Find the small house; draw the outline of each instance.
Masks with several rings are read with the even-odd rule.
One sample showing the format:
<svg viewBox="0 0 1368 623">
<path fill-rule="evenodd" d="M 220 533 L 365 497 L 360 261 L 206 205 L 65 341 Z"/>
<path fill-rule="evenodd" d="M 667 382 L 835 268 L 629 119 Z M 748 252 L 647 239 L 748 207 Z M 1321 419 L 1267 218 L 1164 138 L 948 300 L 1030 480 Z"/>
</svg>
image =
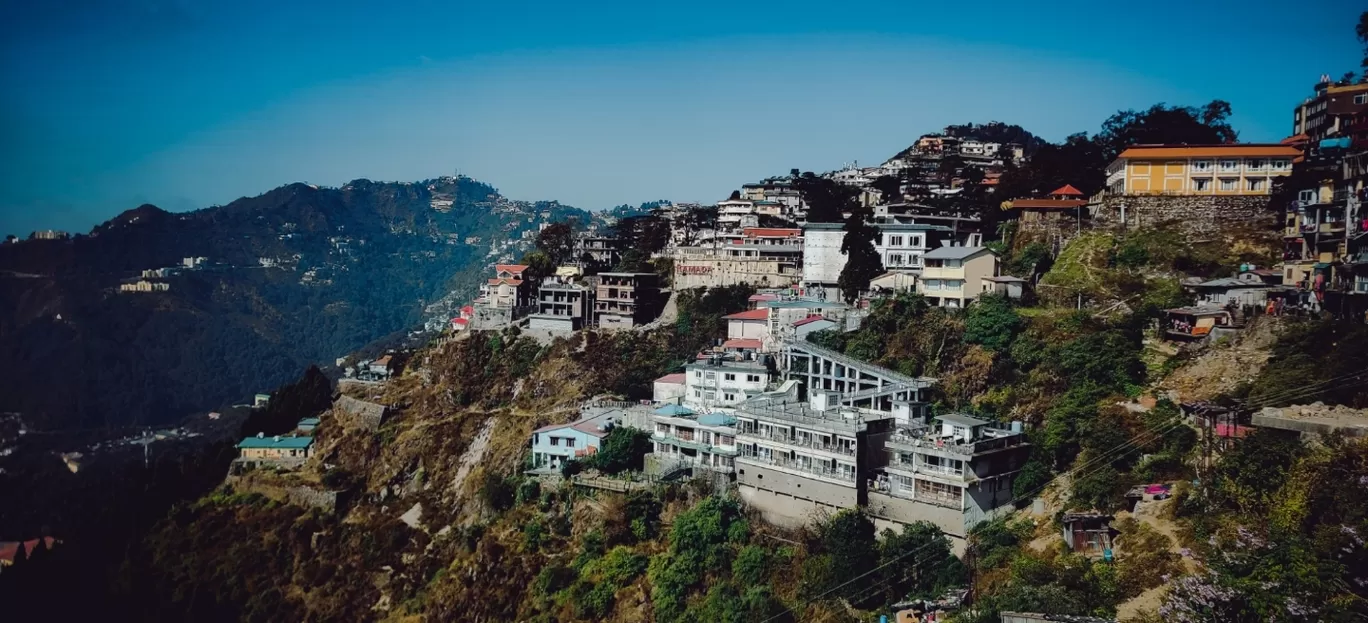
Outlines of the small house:
<svg viewBox="0 0 1368 623">
<path fill-rule="evenodd" d="M 835 321 L 820 315 L 812 315 L 792 323 L 794 339 L 801 340 L 805 340 L 809 334 L 824 330 L 837 329 L 840 325 Z"/>
<path fill-rule="evenodd" d="M 383 377 L 389 377 L 392 371 L 393 359 L 392 355 L 387 354 L 369 363 L 368 370 L 372 375 Z"/>
<path fill-rule="evenodd" d="M 1110 558 L 1113 546 L 1113 539 L 1120 533 L 1110 526 L 1114 516 L 1095 512 L 1065 513 L 1061 521 L 1063 539 L 1070 551 L 1086 556 L 1094 556 Z"/>
<path fill-rule="evenodd" d="M 769 311 L 766 307 L 732 314 L 723 317 L 728 323 L 728 339 L 753 339 L 762 340 L 769 336 Z"/>
<path fill-rule="evenodd" d="M 993 294 L 1002 295 L 1012 299 L 1021 299 L 1025 290 L 1027 283 L 1025 279 L 1013 276 L 1002 275 L 1002 276 L 985 277 L 982 281 L 982 294 Z"/>
<path fill-rule="evenodd" d="M 593 417 L 571 423 L 545 426 L 533 431 L 531 439 L 533 471 L 558 471 L 569 461 L 597 453 L 602 441 L 619 422 L 611 415 L 618 412 L 608 411 Z"/>
<path fill-rule="evenodd" d="M 314 417 L 308 417 L 300 419 L 297 425 L 297 430 L 301 432 L 310 433 L 316 429 L 320 422 L 320 418 Z"/>
<path fill-rule="evenodd" d="M 271 397 L 270 394 L 259 393 L 254 396 L 253 406 L 258 408 L 267 406 L 269 403 Z"/>
<path fill-rule="evenodd" d="M 653 402 L 658 403 L 676 402 L 685 395 L 686 374 L 681 372 L 668 374 L 655 380 L 653 388 Z"/>
<path fill-rule="evenodd" d="M 1260 273 L 1255 271 L 1247 271 L 1231 277 L 1209 280 L 1190 286 L 1197 294 L 1199 302 L 1218 306 L 1231 305 L 1262 305 L 1266 303 L 1270 291 L 1279 287 L 1275 284 L 1268 283 Z"/>
<path fill-rule="evenodd" d="M 1188 307 L 1165 310 L 1164 331 L 1171 339 L 1188 340 L 1205 338 L 1216 330 L 1230 327 L 1232 321 L 1230 311 L 1220 307 Z"/>
<path fill-rule="evenodd" d="M 234 461 L 236 469 L 252 469 L 264 466 L 287 467 L 297 467 L 311 456 L 313 440 L 311 436 L 279 436 L 267 437 L 259 432 L 257 436 L 243 439 L 238 445 L 240 456 Z"/>
</svg>

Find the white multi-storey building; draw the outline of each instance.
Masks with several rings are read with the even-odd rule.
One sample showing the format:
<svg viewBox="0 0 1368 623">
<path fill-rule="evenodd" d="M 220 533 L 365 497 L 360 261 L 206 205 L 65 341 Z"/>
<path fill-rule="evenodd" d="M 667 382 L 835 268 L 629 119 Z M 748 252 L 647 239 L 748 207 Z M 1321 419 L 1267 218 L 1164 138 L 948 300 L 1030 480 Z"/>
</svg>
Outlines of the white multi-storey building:
<svg viewBox="0 0 1368 623">
<path fill-rule="evenodd" d="M 699 415 L 686 408 L 675 405 L 667 405 L 654 411 L 652 417 L 652 441 L 653 451 L 651 461 L 653 471 L 668 471 L 680 468 L 701 468 L 717 473 L 728 474 L 732 473 L 737 452 L 736 441 L 735 416 L 723 413 L 711 413 Z"/>
<path fill-rule="evenodd" d="M 714 356 L 685 366 L 685 393 L 683 400 L 686 406 L 699 411 L 712 411 L 718 409 L 729 409 L 751 397 L 757 396 L 764 392 L 769 382 L 769 373 L 765 365 L 755 360 L 738 360 Z"/>
<path fill-rule="evenodd" d="M 842 223 L 808 223 L 803 229 L 805 240 L 803 263 L 802 284 L 806 289 L 823 291 L 827 300 L 834 300 L 838 293 L 836 284 L 848 257 L 840 252 L 845 235 Z M 880 234 L 874 245 L 886 270 L 893 271 L 916 272 L 922 267 L 922 256 L 932 248 L 932 239 L 950 231 L 942 226 L 902 223 L 878 223 Z"/>
</svg>

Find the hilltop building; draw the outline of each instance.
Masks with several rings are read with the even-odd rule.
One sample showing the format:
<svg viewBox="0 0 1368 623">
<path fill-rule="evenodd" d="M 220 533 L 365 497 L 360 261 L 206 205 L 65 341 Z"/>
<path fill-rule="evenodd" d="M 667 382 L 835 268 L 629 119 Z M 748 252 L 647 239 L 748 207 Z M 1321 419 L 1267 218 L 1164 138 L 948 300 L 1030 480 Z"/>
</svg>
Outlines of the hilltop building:
<svg viewBox="0 0 1368 623">
<path fill-rule="evenodd" d="M 696 471 L 702 470 L 718 474 L 732 474 L 737 453 L 735 416 L 720 412 L 699 414 L 686 407 L 670 404 L 656 409 L 651 416 L 653 453 L 649 456 L 648 471 L 664 473 L 685 469 Z"/>
<path fill-rule="evenodd" d="M 576 282 L 573 277 L 564 277 L 556 276 L 543 281 L 538 292 L 537 312 L 529 316 L 528 328 L 560 332 L 571 332 L 589 325 L 594 310 L 595 290 Z"/>
<path fill-rule="evenodd" d="M 629 328 L 650 322 L 658 316 L 662 304 L 657 275 L 653 273 L 600 273 L 593 307 L 598 327 L 603 328 Z"/>
<path fill-rule="evenodd" d="M 675 288 L 684 289 L 698 287 L 712 288 L 746 283 L 759 287 L 785 287 L 795 284 L 800 280 L 804 245 L 803 231 L 795 228 L 769 228 L 747 227 L 738 234 L 716 234 L 708 245 L 676 247 L 672 253 L 674 264 L 673 283 Z"/>
<path fill-rule="evenodd" d="M 965 307 L 983 293 L 983 280 L 997 275 L 997 256 L 985 247 L 941 247 L 927 252 L 923 257 L 924 265 L 917 289 L 931 304 L 947 307 Z"/>
<path fill-rule="evenodd" d="M 1269 195 L 1275 178 L 1290 175 L 1294 161 L 1302 155 L 1296 147 L 1278 143 L 1270 144 L 1191 145 L 1139 145 L 1126 149 L 1107 167 L 1107 194 L 1120 195 L 1238 196 Z"/>
<path fill-rule="evenodd" d="M 1314 88 L 1314 94 L 1295 107 L 1293 117 L 1293 135 L 1304 135 L 1309 142 L 1315 144 L 1329 137 L 1348 137 L 1354 147 L 1368 146 L 1368 121 L 1365 117 L 1368 112 L 1368 83 L 1348 84 L 1335 84 L 1328 75 L 1323 75 Z"/>
<path fill-rule="evenodd" d="M 313 436 L 279 436 L 267 437 L 260 433 L 256 436 L 243 439 L 238 445 L 240 456 L 233 461 L 235 473 L 266 466 L 281 468 L 298 468 L 312 455 Z"/>
</svg>

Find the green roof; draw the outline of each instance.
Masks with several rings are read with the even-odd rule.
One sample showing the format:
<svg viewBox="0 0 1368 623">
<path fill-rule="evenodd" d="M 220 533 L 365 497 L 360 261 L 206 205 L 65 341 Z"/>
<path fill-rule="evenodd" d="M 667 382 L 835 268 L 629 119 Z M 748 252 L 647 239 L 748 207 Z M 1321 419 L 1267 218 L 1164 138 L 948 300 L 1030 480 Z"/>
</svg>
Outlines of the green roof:
<svg viewBox="0 0 1368 623">
<path fill-rule="evenodd" d="M 249 437 L 242 440 L 238 445 L 238 449 L 306 449 L 313 443 L 313 437 Z"/>
</svg>

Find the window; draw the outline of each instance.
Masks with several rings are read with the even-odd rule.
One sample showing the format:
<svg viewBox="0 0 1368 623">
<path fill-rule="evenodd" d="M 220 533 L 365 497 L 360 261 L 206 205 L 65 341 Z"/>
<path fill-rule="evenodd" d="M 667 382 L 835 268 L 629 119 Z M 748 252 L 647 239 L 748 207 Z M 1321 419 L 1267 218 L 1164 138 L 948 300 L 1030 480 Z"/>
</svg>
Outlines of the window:
<svg viewBox="0 0 1368 623">
<path fill-rule="evenodd" d="M 968 431 L 966 427 L 958 426 L 954 426 L 952 429 L 952 434 L 956 437 L 962 438 L 967 436 Z"/>
<path fill-rule="evenodd" d="M 1222 178 L 1220 181 L 1220 190 L 1225 191 L 1234 191 L 1238 189 L 1238 180 L 1233 178 Z"/>
<path fill-rule="evenodd" d="M 913 267 L 920 267 L 922 264 L 922 257 L 919 255 L 911 255 L 910 258 L 910 265 Z"/>
<path fill-rule="evenodd" d="M 1195 191 L 1208 191 L 1211 187 L 1211 180 L 1208 178 L 1194 178 L 1192 181 L 1192 189 Z"/>
<path fill-rule="evenodd" d="M 710 401 L 716 399 L 716 395 L 715 391 L 706 391 L 704 398 Z"/>
<path fill-rule="evenodd" d="M 748 374 L 746 377 L 746 381 L 750 383 L 757 383 L 762 381 L 760 375 Z"/>
<path fill-rule="evenodd" d="M 1272 163 L 1272 167 L 1274 170 L 1283 171 L 1288 170 L 1290 166 L 1290 162 L 1287 160 L 1273 160 Z"/>
<path fill-rule="evenodd" d="M 735 402 L 736 398 L 735 394 L 731 393 L 723 393 L 723 400 L 727 402 Z"/>
<path fill-rule="evenodd" d="M 1247 190 L 1251 191 L 1260 192 L 1265 190 L 1267 186 L 1267 180 L 1264 178 L 1251 178 L 1247 180 Z"/>
<path fill-rule="evenodd" d="M 922 236 L 918 235 L 910 236 L 910 246 L 915 247 L 920 247 L 923 245 L 922 240 Z"/>
<path fill-rule="evenodd" d="M 890 266 L 899 266 L 904 264 L 904 255 L 895 253 L 889 255 L 889 262 L 888 262 Z"/>
<path fill-rule="evenodd" d="M 1231 171 L 1238 171 L 1240 164 L 1238 160 L 1222 160 L 1220 163 L 1220 170 L 1228 172 Z"/>
<path fill-rule="evenodd" d="M 1212 162 L 1207 160 L 1197 160 L 1191 162 L 1191 171 L 1194 173 L 1209 172 L 1211 169 Z"/>
<path fill-rule="evenodd" d="M 1267 160 L 1261 159 L 1251 159 L 1247 161 L 1247 170 L 1261 171 L 1266 169 L 1267 165 Z"/>
<path fill-rule="evenodd" d="M 573 438 L 565 438 L 566 446 L 566 447 L 571 448 L 575 447 L 575 439 Z"/>
<path fill-rule="evenodd" d="M 893 247 L 899 247 L 903 246 L 904 242 L 904 236 L 900 235 L 890 235 L 888 238 L 888 246 Z"/>
<path fill-rule="evenodd" d="M 702 397 L 701 396 L 700 390 L 695 388 L 693 391 L 693 396 L 696 398 Z"/>
<path fill-rule="evenodd" d="M 737 376 L 733 373 L 725 373 L 724 376 L 724 380 L 727 381 L 735 381 Z"/>
<path fill-rule="evenodd" d="M 702 372 L 695 369 L 694 373 L 694 377 L 697 378 L 701 379 L 702 377 Z"/>
<path fill-rule="evenodd" d="M 552 437 L 549 437 L 551 446 L 559 446 L 560 444 L 559 445 L 560 438 L 554 436 L 550 436 Z"/>
<path fill-rule="evenodd" d="M 1317 198 L 1317 191 L 1313 189 L 1308 189 L 1299 191 L 1298 196 L 1298 201 L 1305 204 L 1310 204 L 1315 202 Z"/>
<path fill-rule="evenodd" d="M 1353 103 L 1357 105 L 1368 104 L 1368 94 L 1356 94 L 1353 99 Z"/>
</svg>

